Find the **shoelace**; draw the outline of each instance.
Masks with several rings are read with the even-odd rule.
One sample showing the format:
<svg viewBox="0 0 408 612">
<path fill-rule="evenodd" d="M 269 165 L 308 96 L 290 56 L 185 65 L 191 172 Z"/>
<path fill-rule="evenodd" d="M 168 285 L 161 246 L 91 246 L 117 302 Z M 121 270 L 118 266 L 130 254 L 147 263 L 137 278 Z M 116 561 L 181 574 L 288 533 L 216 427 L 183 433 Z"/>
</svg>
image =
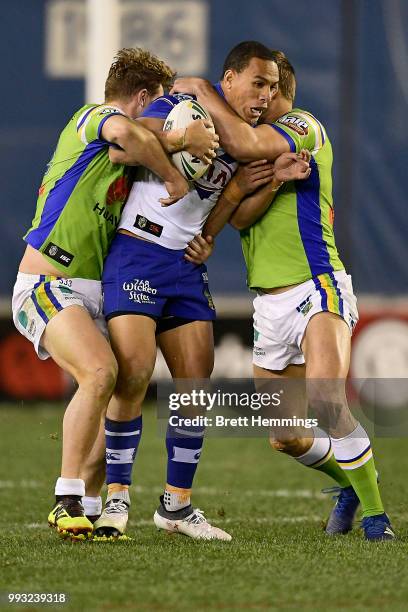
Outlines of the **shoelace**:
<svg viewBox="0 0 408 612">
<path fill-rule="evenodd" d="M 333 486 L 333 487 L 324 488 L 320 491 L 324 494 L 329 494 L 333 493 L 332 499 L 336 501 L 339 497 L 342 490 L 341 487 L 337 486 Z"/>
<path fill-rule="evenodd" d="M 342 488 L 337 486 L 333 486 L 333 487 L 322 489 L 322 493 L 327 494 L 333 493 L 332 499 L 336 501 L 336 508 L 338 512 L 351 514 L 350 513 L 355 511 L 355 508 L 350 507 L 350 501 L 352 500 L 358 503 L 355 499 L 355 491 L 351 488 Z"/>
<path fill-rule="evenodd" d="M 196 510 L 195 508 L 193 515 L 188 519 L 187 523 L 198 524 L 206 523 L 208 524 L 203 512 L 203 511 L 197 508 Z"/>
<path fill-rule="evenodd" d="M 116 499 L 112 499 L 106 504 L 105 511 L 106 514 L 123 513 L 127 513 L 128 511 L 128 505 L 124 500 Z"/>
</svg>

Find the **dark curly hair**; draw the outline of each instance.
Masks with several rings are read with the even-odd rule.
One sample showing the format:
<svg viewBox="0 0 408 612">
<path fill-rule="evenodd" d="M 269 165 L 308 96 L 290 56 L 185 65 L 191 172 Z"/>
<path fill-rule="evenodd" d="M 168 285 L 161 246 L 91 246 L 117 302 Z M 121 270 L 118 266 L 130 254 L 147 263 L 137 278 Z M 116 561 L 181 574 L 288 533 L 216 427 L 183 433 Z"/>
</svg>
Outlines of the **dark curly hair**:
<svg viewBox="0 0 408 612">
<path fill-rule="evenodd" d="M 225 60 L 222 77 L 229 68 L 239 73 L 246 69 L 253 58 L 272 61 L 276 61 L 271 50 L 261 43 L 257 41 L 243 41 L 234 47 L 228 54 Z"/>
</svg>

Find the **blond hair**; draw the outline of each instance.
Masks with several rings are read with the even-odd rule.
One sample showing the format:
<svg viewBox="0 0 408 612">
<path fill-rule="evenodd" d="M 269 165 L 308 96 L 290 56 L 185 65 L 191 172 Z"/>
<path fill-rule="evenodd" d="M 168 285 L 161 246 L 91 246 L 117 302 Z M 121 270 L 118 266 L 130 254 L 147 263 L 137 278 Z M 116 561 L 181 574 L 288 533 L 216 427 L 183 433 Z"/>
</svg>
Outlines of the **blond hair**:
<svg viewBox="0 0 408 612">
<path fill-rule="evenodd" d="M 279 70 L 279 89 L 285 99 L 293 102 L 295 97 L 296 87 L 295 71 L 292 65 L 282 51 L 275 50 L 272 51 L 274 58 Z"/>
<path fill-rule="evenodd" d="M 108 77 L 105 83 L 105 101 L 116 99 L 127 99 L 136 93 L 141 89 L 146 89 L 149 95 L 154 95 L 162 84 L 165 89 L 170 86 L 175 76 L 175 72 L 161 60 L 150 52 L 140 48 L 123 48 L 116 55 L 109 71 Z"/>
</svg>

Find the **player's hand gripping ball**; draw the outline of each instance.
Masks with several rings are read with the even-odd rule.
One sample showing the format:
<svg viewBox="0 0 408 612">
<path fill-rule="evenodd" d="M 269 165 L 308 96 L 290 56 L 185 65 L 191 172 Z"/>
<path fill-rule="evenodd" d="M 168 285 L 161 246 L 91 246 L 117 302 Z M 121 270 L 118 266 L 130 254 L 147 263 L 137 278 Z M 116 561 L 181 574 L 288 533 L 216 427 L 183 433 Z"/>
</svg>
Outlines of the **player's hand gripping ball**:
<svg viewBox="0 0 408 612">
<path fill-rule="evenodd" d="M 173 108 L 167 117 L 163 128 L 165 131 L 186 128 L 194 121 L 199 120 L 203 120 L 208 127 L 204 128 L 210 132 L 212 139 L 215 132 L 211 117 L 204 107 L 194 100 L 182 100 Z M 200 158 L 187 150 L 183 150 L 172 154 L 172 160 L 174 164 L 184 177 L 189 181 L 193 181 L 202 177 L 206 172 L 210 164 L 209 157 L 215 157 L 215 153 L 211 144 L 210 152 Z M 218 142 L 218 136 L 214 137 Z M 218 143 L 214 144 L 217 148 Z"/>
</svg>

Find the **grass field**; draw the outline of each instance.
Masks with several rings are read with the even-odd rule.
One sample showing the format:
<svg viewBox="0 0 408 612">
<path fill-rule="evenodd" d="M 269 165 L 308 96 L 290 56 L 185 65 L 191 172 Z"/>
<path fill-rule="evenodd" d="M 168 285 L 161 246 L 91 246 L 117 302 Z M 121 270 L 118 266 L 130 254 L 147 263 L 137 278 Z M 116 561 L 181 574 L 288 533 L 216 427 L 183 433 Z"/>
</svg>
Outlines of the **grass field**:
<svg viewBox="0 0 408 612">
<path fill-rule="evenodd" d="M 45 524 L 53 499 L 53 484 L 59 470 L 62 407 L 36 405 L 24 407 L 3 405 L 0 409 L 1 427 L 0 447 L 1 455 L 0 477 L 1 493 L 1 563 L 0 592 L 66 592 L 69 604 L 47 606 L 53 609 L 100 610 L 271 610 L 301 609 L 314 610 L 406 610 L 408 606 L 407 440 L 378 440 L 373 444 L 377 454 L 377 466 L 381 472 L 383 496 L 399 540 L 390 544 L 366 543 L 358 526 L 347 536 L 329 540 L 322 531 L 322 521 L 328 514 L 332 505 L 330 498 L 321 495 L 320 489 L 331 484 L 326 477 L 296 464 L 285 456 L 273 454 L 264 439 L 207 439 L 197 477 L 193 501 L 217 524 L 233 534 L 233 542 L 197 542 L 179 535 L 171 536 L 155 530 L 152 518 L 164 480 L 166 459 L 163 441 L 156 434 L 155 414 L 152 408 L 145 410 L 144 432 L 134 472 L 132 518 L 129 529 L 133 541 L 116 543 L 73 543 L 61 541 Z"/>
</svg>

